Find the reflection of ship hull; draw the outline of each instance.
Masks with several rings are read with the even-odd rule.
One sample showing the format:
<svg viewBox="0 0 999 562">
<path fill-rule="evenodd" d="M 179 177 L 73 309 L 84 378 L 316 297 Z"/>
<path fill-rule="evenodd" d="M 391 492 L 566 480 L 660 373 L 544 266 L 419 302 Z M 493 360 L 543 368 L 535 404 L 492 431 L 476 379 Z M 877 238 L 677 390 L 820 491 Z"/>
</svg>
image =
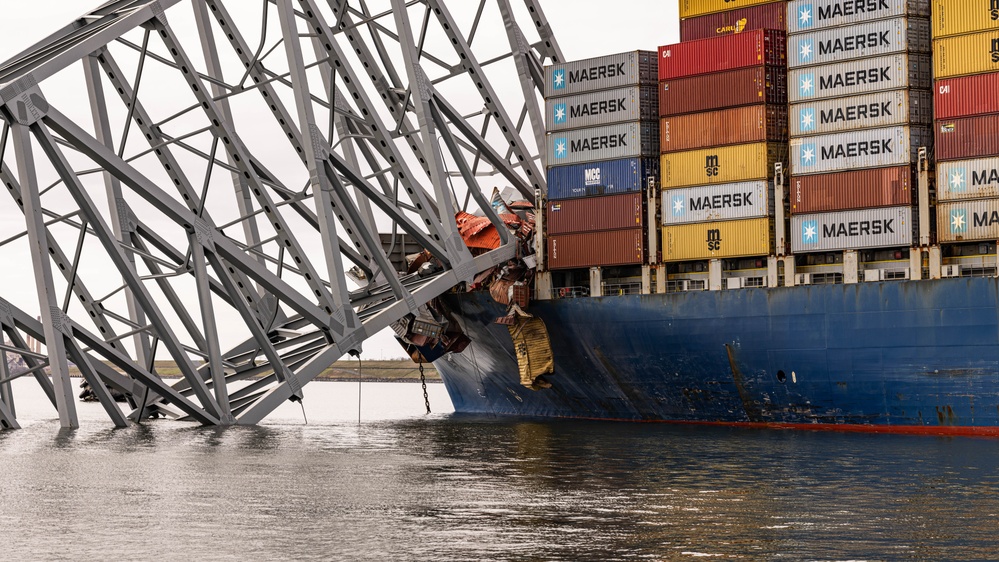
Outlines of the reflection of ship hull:
<svg viewBox="0 0 999 562">
<path fill-rule="evenodd" d="M 435 361 L 458 413 L 486 413 L 499 415 L 786 426 L 846 430 L 999 435 L 999 279 L 965 278 L 930 281 L 871 283 L 570 299 L 532 303 L 529 311 L 546 321 L 555 357 L 555 373 L 546 377 L 554 387 L 536 392 L 519 385 L 518 368 L 507 327 L 492 322 L 506 311 L 485 293 L 449 294 L 444 299 L 474 343 L 465 351 Z"/>
</svg>

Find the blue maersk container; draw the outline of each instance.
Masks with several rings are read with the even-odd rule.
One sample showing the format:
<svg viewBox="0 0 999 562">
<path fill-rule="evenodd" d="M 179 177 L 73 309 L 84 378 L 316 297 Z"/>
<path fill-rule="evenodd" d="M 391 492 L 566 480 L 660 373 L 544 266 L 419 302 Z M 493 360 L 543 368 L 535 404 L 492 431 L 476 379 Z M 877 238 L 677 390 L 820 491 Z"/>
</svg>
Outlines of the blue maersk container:
<svg viewBox="0 0 999 562">
<path fill-rule="evenodd" d="M 570 165 L 549 167 L 547 171 L 548 200 L 556 200 L 592 196 L 609 195 L 629 192 L 642 191 L 648 184 L 648 178 L 655 177 L 658 183 L 659 169 L 659 160 L 655 158 L 629 158 L 625 159 Z"/>
</svg>

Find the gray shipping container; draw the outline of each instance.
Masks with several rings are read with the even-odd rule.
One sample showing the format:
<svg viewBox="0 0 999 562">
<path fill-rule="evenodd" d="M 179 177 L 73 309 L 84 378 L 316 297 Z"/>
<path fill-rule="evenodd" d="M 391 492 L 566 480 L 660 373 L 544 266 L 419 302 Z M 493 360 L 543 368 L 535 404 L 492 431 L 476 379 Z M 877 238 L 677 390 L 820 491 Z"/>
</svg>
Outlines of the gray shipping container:
<svg viewBox="0 0 999 562">
<path fill-rule="evenodd" d="M 641 84 L 656 84 L 658 80 L 658 54 L 654 51 L 633 51 L 629 52 L 547 66 L 544 68 L 545 76 L 545 98 Z"/>
<path fill-rule="evenodd" d="M 933 138 L 931 127 L 896 126 L 793 139 L 789 145 L 791 174 L 802 175 L 829 172 L 902 165 L 917 161 L 919 147 L 931 147 Z"/>
<path fill-rule="evenodd" d="M 790 103 L 812 100 L 825 99 L 886 90 L 907 89 L 932 89 L 932 61 L 929 55 L 896 54 L 816 67 L 794 69 L 788 71 L 788 97 Z"/>
<path fill-rule="evenodd" d="M 633 121 L 658 119 L 658 88 L 653 85 L 641 85 L 556 98 L 549 98 L 546 102 L 546 125 L 549 132 Z"/>
<path fill-rule="evenodd" d="M 915 216 L 911 207 L 905 206 L 825 213 L 794 215 L 791 219 L 791 245 L 793 253 L 806 253 L 818 251 L 830 251 L 910 246 L 915 236 Z"/>
<path fill-rule="evenodd" d="M 552 133 L 547 135 L 547 143 L 546 166 L 554 166 L 646 156 L 659 156 L 659 123 L 654 121 L 640 121 L 599 127 Z"/>
<path fill-rule="evenodd" d="M 774 210 L 773 201 L 774 186 L 772 182 L 754 181 L 674 189 L 667 190 L 662 193 L 662 217 L 664 225 L 670 225 L 766 217 L 772 215 Z"/>
<path fill-rule="evenodd" d="M 926 90 L 896 90 L 820 101 L 800 103 L 791 106 L 789 114 L 790 137 L 797 137 L 831 133 L 875 127 L 909 124 L 932 126 L 933 120 L 932 93 Z"/>
<path fill-rule="evenodd" d="M 962 241 L 999 240 L 999 199 L 992 198 L 966 201 L 954 201 L 937 204 L 937 233 L 939 242 L 958 242 Z"/>
<path fill-rule="evenodd" d="M 877 19 L 892 18 L 906 15 L 929 18 L 931 12 L 929 0 L 883 0 L 859 2 L 855 0 L 795 0 L 787 4 L 787 30 L 789 34 L 812 31 L 820 29 L 869 21 Z"/>
<path fill-rule="evenodd" d="M 937 196 L 940 201 L 973 199 L 989 197 L 999 197 L 999 157 L 991 157 L 968 160 L 943 162 L 937 164 Z"/>
<path fill-rule="evenodd" d="M 799 34 L 788 38 L 787 59 L 788 68 L 794 68 L 830 64 L 838 62 L 902 52 L 930 53 L 931 49 L 930 25 L 928 19 L 910 18 L 903 17 L 887 20 L 875 21 L 837 28 Z"/>
</svg>

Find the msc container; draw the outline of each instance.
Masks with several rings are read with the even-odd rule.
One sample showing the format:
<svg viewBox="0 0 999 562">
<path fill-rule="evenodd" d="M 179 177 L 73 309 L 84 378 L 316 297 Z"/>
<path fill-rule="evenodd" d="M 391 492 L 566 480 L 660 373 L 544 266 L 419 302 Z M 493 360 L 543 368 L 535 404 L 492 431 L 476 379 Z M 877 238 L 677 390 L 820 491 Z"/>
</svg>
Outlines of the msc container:
<svg viewBox="0 0 999 562">
<path fill-rule="evenodd" d="M 570 198 L 607 195 L 630 192 L 643 191 L 648 184 L 649 178 L 654 178 L 658 183 L 659 171 L 659 156 L 650 158 L 634 158 L 561 166 L 549 167 L 547 171 L 548 200 L 558 200 Z"/>
<path fill-rule="evenodd" d="M 937 167 L 937 183 L 936 187 L 938 200 L 942 201 L 972 199 L 990 197 L 999 197 L 999 157 L 993 157 L 940 163 Z"/>
<path fill-rule="evenodd" d="M 663 225 L 667 225 L 709 222 L 772 216 L 774 208 L 773 203 L 773 184 L 765 181 L 756 181 L 665 190 L 662 194 L 663 207 L 662 212 Z"/>
<path fill-rule="evenodd" d="M 929 53 L 931 46 L 928 20 L 904 17 L 887 20 L 874 21 L 845 27 L 798 34 L 788 39 L 787 65 L 791 68 L 830 64 L 843 61 L 902 52 L 912 52 Z"/>
<path fill-rule="evenodd" d="M 913 192 L 917 184 L 914 166 L 901 166 L 791 177 L 790 185 L 790 206 L 792 214 L 812 213 L 892 206 L 910 205 L 913 200 Z"/>
<path fill-rule="evenodd" d="M 772 29 L 783 30 L 787 29 L 786 15 L 787 11 L 783 2 L 773 2 L 696 17 L 680 20 L 680 38 L 681 42 L 703 39 L 761 29 Z"/>
<path fill-rule="evenodd" d="M 796 0 L 788 3 L 787 8 L 788 33 L 804 32 L 879 19 L 892 18 L 904 16 L 930 17 L 930 0 L 883 0 L 869 1 L 843 0 Z"/>
<path fill-rule="evenodd" d="M 653 84 L 657 82 L 656 52 L 652 51 L 631 51 L 623 53 L 547 66 L 545 68 L 545 97 L 561 96 L 585 92 L 642 84 Z"/>
<path fill-rule="evenodd" d="M 927 127 L 896 126 L 895 127 L 861 130 L 792 140 L 790 144 L 790 165 L 792 175 L 798 175 L 909 164 L 916 161 L 919 147 L 932 147 L 931 129 Z"/>
<path fill-rule="evenodd" d="M 717 73 L 662 81 L 659 90 L 659 110 L 662 117 L 681 114 L 701 112 L 754 104 L 786 104 L 788 95 L 786 68 L 771 66 L 758 66 Z"/>
<path fill-rule="evenodd" d="M 999 72 L 945 79 L 937 81 L 934 88 L 934 110 L 936 119 L 949 119 L 974 115 L 999 112 L 999 98 L 996 94 L 999 90 Z"/>
<path fill-rule="evenodd" d="M 546 124 L 549 132 L 641 120 L 655 120 L 658 116 L 658 85 L 643 85 L 556 98 L 549 98 L 546 102 Z"/>
<path fill-rule="evenodd" d="M 665 262 L 700 260 L 716 258 L 730 258 L 771 255 L 774 246 L 773 241 L 774 237 L 772 221 L 768 218 L 666 226 L 662 227 L 662 257 Z"/>
<path fill-rule="evenodd" d="M 914 233 L 915 223 L 912 206 L 894 207 L 811 214 L 799 214 L 791 217 L 791 247 L 793 253 L 806 253 L 810 252 L 909 246 L 916 235 Z"/>
<path fill-rule="evenodd" d="M 624 229 L 642 227 L 644 215 L 643 208 L 644 192 L 636 192 L 600 197 L 594 197 L 546 202 L 545 208 L 546 228 L 549 235 Z"/>
<path fill-rule="evenodd" d="M 824 134 L 875 127 L 881 127 L 904 124 L 919 124 L 929 126 L 934 121 L 932 97 L 929 91 L 921 90 L 894 90 L 870 94 L 795 104 L 790 108 L 790 136 L 795 137 L 819 134 Z"/>
<path fill-rule="evenodd" d="M 934 42 L 933 62 L 934 66 L 934 78 L 938 79 L 991 72 L 999 70 L 999 29 L 983 32 L 940 39 Z"/>
<path fill-rule="evenodd" d="M 662 118 L 660 122 L 660 148 L 662 152 L 673 152 L 706 147 L 767 141 L 788 141 L 788 112 L 786 106 L 775 106 L 753 105 L 711 112 L 690 114 Z"/>
<path fill-rule="evenodd" d="M 661 158 L 661 186 L 666 189 L 700 185 L 732 183 L 746 181 L 772 179 L 774 172 L 774 162 L 786 162 L 787 152 L 787 145 L 780 143 L 754 143 L 665 154 Z"/>
<path fill-rule="evenodd" d="M 624 230 L 556 235 L 547 237 L 548 266 L 551 270 L 605 266 L 631 265 L 643 263 L 645 257 L 644 228 L 633 228 Z"/>
<path fill-rule="evenodd" d="M 680 18 L 688 18 L 717 12 L 721 12 L 749 6 L 763 4 L 776 1 L 774 0 L 680 0 L 679 11 Z"/>
<path fill-rule="evenodd" d="M 939 243 L 967 241 L 994 240 L 999 239 L 999 199 L 992 199 L 946 202 L 937 205 L 937 237 Z"/>
<path fill-rule="evenodd" d="M 999 114 L 991 114 L 951 120 L 937 120 L 935 133 L 935 155 L 937 161 L 975 158 L 999 155 Z"/>
<path fill-rule="evenodd" d="M 652 156 L 659 153 L 659 137 L 658 124 L 654 121 L 635 122 L 553 133 L 547 135 L 547 144 L 546 165 L 553 166 L 645 156 Z"/>
<path fill-rule="evenodd" d="M 768 65 L 782 66 L 786 64 L 786 33 L 776 30 L 756 30 L 738 34 L 673 44 L 659 47 L 659 77 L 660 81 L 689 76 L 719 72 L 746 67 Z"/>
<path fill-rule="evenodd" d="M 900 89 L 930 89 L 932 85 L 932 68 L 931 57 L 925 55 L 897 54 L 810 68 L 793 69 L 788 72 L 788 100 L 793 103 L 813 99 L 824 99 L 878 91 Z"/>
<path fill-rule="evenodd" d="M 934 39 L 989 30 L 999 29 L 999 7 L 994 0 L 932 0 L 932 31 Z"/>
</svg>

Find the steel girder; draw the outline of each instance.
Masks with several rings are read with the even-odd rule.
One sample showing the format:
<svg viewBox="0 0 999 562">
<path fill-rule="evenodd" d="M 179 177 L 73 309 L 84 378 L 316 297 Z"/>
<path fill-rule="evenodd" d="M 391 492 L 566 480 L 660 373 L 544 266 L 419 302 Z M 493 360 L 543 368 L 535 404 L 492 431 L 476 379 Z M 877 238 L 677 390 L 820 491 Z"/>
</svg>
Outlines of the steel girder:
<svg viewBox="0 0 999 562">
<path fill-rule="evenodd" d="M 63 427 L 79 426 L 69 375 L 77 369 L 116 427 L 158 413 L 211 425 L 257 424 L 285 400 L 301 398 L 305 386 L 345 353 L 359 354 L 367 338 L 484 271 L 516 256 L 517 242 L 481 191 L 509 184 L 528 200 L 546 191 L 540 160 L 545 126 L 539 105 L 542 64 L 561 61 L 560 51 L 537 1 L 483 0 L 446 5 L 442 0 L 157 0 L 118 0 L 103 4 L 0 66 L 0 178 L 12 200 L 0 208 L 5 224 L 24 224 L 4 232 L 0 260 L 32 265 L 19 286 L 0 286 L 0 326 L 8 343 L 0 343 L 0 429 L 18 428 L 12 380 L 33 376 L 53 404 Z M 434 256 L 444 269 L 423 277 L 393 270 L 378 232 L 406 233 Z M 500 230 L 501 247 L 473 255 L 461 239 L 454 218 L 458 210 L 482 213 Z M 157 371 L 157 360 L 175 363 L 182 379 L 165 381 Z M 126 396 L 128 412 L 114 402 L 109 388 Z M 21 372 L 9 371 L 6 357 L 21 357 Z M 30 274 L 34 299 L 23 295 Z"/>
</svg>

